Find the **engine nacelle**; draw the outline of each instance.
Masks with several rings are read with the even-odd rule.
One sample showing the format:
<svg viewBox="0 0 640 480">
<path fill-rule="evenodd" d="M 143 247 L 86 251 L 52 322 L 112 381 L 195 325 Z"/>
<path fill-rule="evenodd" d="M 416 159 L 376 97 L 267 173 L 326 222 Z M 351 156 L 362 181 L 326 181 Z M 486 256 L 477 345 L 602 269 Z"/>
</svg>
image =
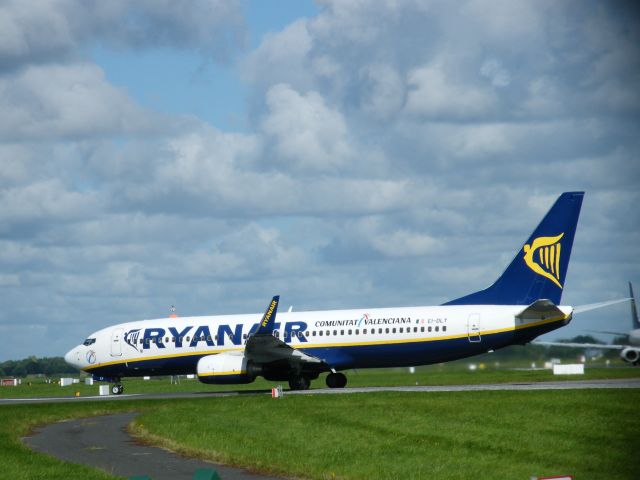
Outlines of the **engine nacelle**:
<svg viewBox="0 0 640 480">
<path fill-rule="evenodd" d="M 197 374 L 200 382 L 208 384 L 241 384 L 254 382 L 255 374 L 246 358 L 243 354 L 238 354 L 222 353 L 215 355 L 210 355 L 203 357 L 198 361 L 197 368 Z"/>
<path fill-rule="evenodd" d="M 640 360 L 640 348 L 629 347 L 622 350 L 620 354 L 621 359 L 628 363 L 637 364 Z"/>
</svg>

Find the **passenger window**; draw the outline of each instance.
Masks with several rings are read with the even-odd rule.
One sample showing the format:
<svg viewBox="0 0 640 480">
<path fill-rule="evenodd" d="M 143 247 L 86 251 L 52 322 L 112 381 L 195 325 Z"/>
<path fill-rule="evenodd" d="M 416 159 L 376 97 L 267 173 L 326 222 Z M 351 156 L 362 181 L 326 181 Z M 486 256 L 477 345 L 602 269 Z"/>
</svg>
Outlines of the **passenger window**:
<svg viewBox="0 0 640 480">
<path fill-rule="evenodd" d="M 244 335 L 243 333 L 243 339 L 247 339 L 248 334 L 247 336 L 246 332 Z"/>
<path fill-rule="evenodd" d="M 189 342 L 190 341 L 190 337 L 188 335 L 186 338 L 186 342 Z"/>
<path fill-rule="evenodd" d="M 323 331 L 319 330 L 321 331 L 318 331 L 318 336 L 323 336 Z"/>
<path fill-rule="evenodd" d="M 423 325 L 420 329 L 421 333 L 424 333 L 425 332 L 425 328 Z"/>
<path fill-rule="evenodd" d="M 211 335 L 208 335 L 207 337 L 207 341 L 210 342 L 211 342 L 212 338 Z"/>
<path fill-rule="evenodd" d="M 367 329 L 363 329 L 363 334 L 367 335 L 365 334 L 367 334 Z"/>
<path fill-rule="evenodd" d="M 334 330 L 333 333 L 334 336 L 337 336 L 337 330 Z"/>
<path fill-rule="evenodd" d="M 435 326 L 435 331 L 438 332 L 439 330 L 439 326 Z"/>
<path fill-rule="evenodd" d="M 355 331 L 356 336 L 357 335 L 359 335 L 359 331 L 357 328 Z"/>
<path fill-rule="evenodd" d="M 344 335 L 344 330 L 341 330 L 340 333 L 340 335 Z"/>
<path fill-rule="evenodd" d="M 431 332 L 432 331 L 432 327 L 430 325 L 428 328 L 428 332 Z"/>
<path fill-rule="evenodd" d="M 383 333 L 383 329 L 381 328 L 379 328 L 378 333 L 381 334 Z"/>
<path fill-rule="evenodd" d="M 312 334 L 312 336 L 316 336 L 316 331 L 313 331 Z"/>
<path fill-rule="evenodd" d="M 393 328 L 392 330 L 392 334 L 393 332 L 395 335 L 396 331 L 396 328 Z"/>
<path fill-rule="evenodd" d="M 444 332 L 446 332 L 446 328 L 448 327 L 444 326 L 442 328 L 443 333 Z"/>
</svg>

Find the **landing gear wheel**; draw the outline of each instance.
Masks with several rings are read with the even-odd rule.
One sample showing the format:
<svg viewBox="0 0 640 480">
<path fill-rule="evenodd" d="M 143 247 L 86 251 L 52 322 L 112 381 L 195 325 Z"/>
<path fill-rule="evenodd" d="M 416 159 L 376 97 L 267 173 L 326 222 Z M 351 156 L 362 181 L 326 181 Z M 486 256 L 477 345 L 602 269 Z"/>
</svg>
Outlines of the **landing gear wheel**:
<svg viewBox="0 0 640 480">
<path fill-rule="evenodd" d="M 342 373 L 338 372 L 336 373 L 330 373 L 326 379 L 326 383 L 329 388 L 344 388 L 347 383 L 347 377 Z"/>
<path fill-rule="evenodd" d="M 115 384 L 111 386 L 111 393 L 114 395 L 119 395 L 123 393 L 124 389 L 124 387 L 120 384 Z"/>
<path fill-rule="evenodd" d="M 305 390 L 309 389 L 310 385 L 310 380 L 302 375 L 294 375 L 289 378 L 289 385 L 291 390 Z"/>
</svg>

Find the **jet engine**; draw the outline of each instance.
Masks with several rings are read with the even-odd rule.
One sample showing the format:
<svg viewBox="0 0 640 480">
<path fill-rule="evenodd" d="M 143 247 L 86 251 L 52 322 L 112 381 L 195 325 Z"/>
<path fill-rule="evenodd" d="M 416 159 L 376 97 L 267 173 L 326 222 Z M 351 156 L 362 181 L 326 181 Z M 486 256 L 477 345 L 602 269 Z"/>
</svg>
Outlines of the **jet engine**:
<svg viewBox="0 0 640 480">
<path fill-rule="evenodd" d="M 208 384 L 241 384 L 253 382 L 258 372 L 243 354 L 238 354 L 223 353 L 219 354 L 204 356 L 198 361 L 197 368 L 197 374 L 200 382 Z"/>
<path fill-rule="evenodd" d="M 636 365 L 640 363 L 640 349 L 631 347 L 628 347 L 621 351 L 620 356 L 623 361 Z"/>
</svg>

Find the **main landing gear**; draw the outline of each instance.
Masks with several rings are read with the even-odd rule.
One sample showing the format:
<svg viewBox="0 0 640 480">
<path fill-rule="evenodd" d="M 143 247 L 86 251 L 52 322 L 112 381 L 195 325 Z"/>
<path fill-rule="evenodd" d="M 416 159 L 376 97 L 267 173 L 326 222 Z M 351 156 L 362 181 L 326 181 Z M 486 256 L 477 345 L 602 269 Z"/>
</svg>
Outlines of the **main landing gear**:
<svg viewBox="0 0 640 480">
<path fill-rule="evenodd" d="M 310 385 L 310 379 L 302 375 L 293 375 L 289 377 L 289 386 L 291 390 L 305 390 L 309 389 Z"/>
<path fill-rule="evenodd" d="M 115 384 L 111 385 L 111 393 L 114 395 L 119 395 L 123 393 L 124 389 L 123 385 L 119 383 L 117 384 Z"/>
<path fill-rule="evenodd" d="M 342 373 L 338 372 L 332 372 L 327 375 L 326 379 L 326 383 L 327 387 L 332 388 L 343 388 L 347 385 L 347 380 L 346 376 Z"/>
</svg>

